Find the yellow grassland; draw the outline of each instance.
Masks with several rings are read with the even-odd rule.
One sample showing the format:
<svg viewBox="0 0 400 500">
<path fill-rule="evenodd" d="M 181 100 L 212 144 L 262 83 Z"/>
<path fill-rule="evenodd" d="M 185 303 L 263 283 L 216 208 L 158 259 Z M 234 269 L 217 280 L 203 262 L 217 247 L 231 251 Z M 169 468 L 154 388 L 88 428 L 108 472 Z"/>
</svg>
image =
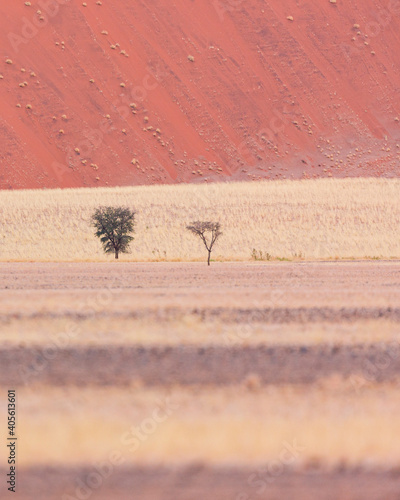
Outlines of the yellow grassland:
<svg viewBox="0 0 400 500">
<path fill-rule="evenodd" d="M 194 220 L 213 220 L 222 222 L 223 235 L 216 245 L 213 258 L 217 260 L 251 260 L 253 249 L 259 255 L 290 259 L 361 258 L 400 258 L 400 239 L 397 235 L 400 219 L 400 179 L 320 179 L 315 180 L 238 183 L 224 183 L 208 185 L 167 185 L 109 188 L 24 191 L 0 191 L 0 261 L 37 261 L 99 261 L 112 259 L 113 255 L 104 255 L 90 225 L 91 214 L 98 205 L 124 205 L 137 210 L 136 236 L 131 246 L 131 253 L 120 257 L 125 260 L 142 261 L 189 261 L 204 260 L 205 252 L 202 243 L 186 230 L 185 225 Z"/>
</svg>

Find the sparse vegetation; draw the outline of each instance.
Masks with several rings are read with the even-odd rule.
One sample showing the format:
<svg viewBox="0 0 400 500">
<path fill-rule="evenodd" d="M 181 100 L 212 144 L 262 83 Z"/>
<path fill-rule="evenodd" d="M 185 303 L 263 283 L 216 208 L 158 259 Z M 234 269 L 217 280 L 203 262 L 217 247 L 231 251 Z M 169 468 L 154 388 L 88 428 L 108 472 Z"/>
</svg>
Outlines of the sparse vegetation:
<svg viewBox="0 0 400 500">
<path fill-rule="evenodd" d="M 208 257 L 207 262 L 210 266 L 210 260 L 212 249 L 214 245 L 218 239 L 222 234 L 221 227 L 219 222 L 201 221 L 195 221 L 185 228 L 201 239 L 208 252 Z"/>
<path fill-rule="evenodd" d="M 256 261 L 270 261 L 272 258 L 271 254 L 267 253 L 269 252 L 264 252 L 260 250 L 256 250 L 254 247 L 251 254 L 252 259 Z"/>
<path fill-rule="evenodd" d="M 0 191 L 0 211 L 4 223 L 0 231 L 0 260 L 61 260 L 65 261 L 84 260 L 105 261 L 105 257 L 88 221 L 96 208 L 102 205 L 135 207 L 141 215 L 134 230 L 140 235 L 140 244 L 135 247 L 135 260 L 144 261 L 154 260 L 154 247 L 167 254 L 169 261 L 198 261 L 203 259 L 204 249 L 194 243 L 184 229 L 189 222 L 197 219 L 201 213 L 204 220 L 219 220 L 224 225 L 224 236 L 218 242 L 216 260 L 223 256 L 226 261 L 247 261 L 252 259 L 252 249 L 270 254 L 274 258 L 293 259 L 293 253 L 301 251 L 306 260 L 345 258 L 364 259 L 368 256 L 379 256 L 382 260 L 400 257 L 400 241 L 392 236 L 397 232 L 400 216 L 400 203 L 396 194 L 400 188 L 399 179 L 330 179 L 200 185 L 166 185 L 87 189 Z M 88 172 L 102 172 L 102 167 L 94 158 L 87 161 Z M 133 168 L 140 167 L 139 161 Z"/>
<path fill-rule="evenodd" d="M 105 253 L 115 253 L 115 259 L 119 259 L 119 253 L 128 253 L 130 243 L 134 238 L 130 235 L 134 232 L 135 212 L 128 208 L 120 207 L 99 207 L 92 216 L 92 223 L 96 230 L 95 234 L 101 241 Z"/>
</svg>

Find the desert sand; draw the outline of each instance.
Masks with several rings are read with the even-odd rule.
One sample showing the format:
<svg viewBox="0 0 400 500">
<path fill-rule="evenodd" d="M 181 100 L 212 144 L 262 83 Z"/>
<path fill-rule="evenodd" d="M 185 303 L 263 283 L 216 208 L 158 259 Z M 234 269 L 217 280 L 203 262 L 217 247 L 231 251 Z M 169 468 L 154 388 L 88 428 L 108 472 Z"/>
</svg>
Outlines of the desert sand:
<svg viewBox="0 0 400 500">
<path fill-rule="evenodd" d="M 400 83 L 399 45 L 399 8 L 397 2 L 381 0 L 321 1 L 206 0 L 202 1 L 170 0 L 157 2 L 116 0 L 109 2 L 52 1 L 18 0 L 0 5 L 0 92 L 2 143 L 1 152 L 0 189 L 132 185 L 236 179 L 366 176 L 398 177 L 400 111 L 397 94 Z"/>
<path fill-rule="evenodd" d="M 372 261 L 339 263 L 214 263 L 208 268 L 205 263 L 9 263 L 0 265 L 0 323 L 2 331 L 0 350 L 0 382 L 3 401 L 10 384 L 16 387 L 18 399 L 19 499 L 68 499 L 81 497 L 129 499 L 133 497 L 159 499 L 212 497 L 237 500 L 289 498 L 397 499 L 399 484 L 398 459 L 400 355 L 398 296 L 399 264 Z"/>
</svg>

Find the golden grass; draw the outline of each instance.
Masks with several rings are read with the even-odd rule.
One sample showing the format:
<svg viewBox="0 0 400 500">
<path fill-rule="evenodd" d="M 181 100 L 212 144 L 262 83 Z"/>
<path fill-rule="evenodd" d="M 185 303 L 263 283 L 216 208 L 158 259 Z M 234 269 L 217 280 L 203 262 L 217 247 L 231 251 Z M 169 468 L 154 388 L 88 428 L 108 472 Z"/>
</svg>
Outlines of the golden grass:
<svg viewBox="0 0 400 500">
<path fill-rule="evenodd" d="M 296 345 L 309 346 L 326 344 L 334 346 L 386 343 L 393 343 L 400 345 L 399 323 L 383 320 L 360 320 L 349 323 L 301 323 L 279 324 L 252 323 L 244 324 L 225 324 L 221 321 L 203 322 L 196 318 L 188 315 L 180 320 L 162 321 L 156 322 L 145 320 L 110 318 L 75 320 L 71 322 L 69 318 L 12 319 L 1 325 L 0 347 L 5 346 L 36 347 L 61 346 L 64 339 L 68 347 L 96 346 L 163 345 L 213 345 L 234 346 L 275 345 L 291 346 Z M 78 333 L 70 338 L 62 336 L 62 332 L 68 332 L 70 325 L 74 325 Z"/>
<path fill-rule="evenodd" d="M 214 220 L 222 223 L 224 233 L 216 247 L 212 257 L 221 260 L 249 260 L 253 249 L 278 257 L 290 259 L 300 255 L 308 259 L 325 258 L 400 257 L 400 238 L 396 237 L 400 220 L 399 180 L 371 179 L 321 179 L 312 180 L 200 185 L 148 186 L 137 187 L 0 192 L 0 260 L 67 260 L 110 260 L 113 256 L 104 256 L 98 240 L 94 237 L 89 222 L 93 210 L 100 205 L 126 205 L 137 210 L 137 231 L 131 254 L 121 257 L 126 260 L 160 260 L 179 261 L 204 260 L 205 252 L 201 243 L 184 228 L 192 220 Z"/>
<path fill-rule="evenodd" d="M 263 463 L 277 458 L 286 442 L 296 441 L 303 449 L 296 462 L 301 465 L 313 460 L 329 466 L 344 462 L 349 465 L 364 463 L 393 467 L 400 459 L 400 452 L 396 438 L 400 430 L 400 422 L 397 416 L 400 409 L 400 389 L 398 383 L 369 386 L 355 398 L 353 386 L 346 380 L 334 377 L 312 386 L 302 387 L 288 386 L 263 388 L 252 392 L 243 387 L 188 389 L 176 387 L 169 391 L 161 389 L 115 388 L 61 389 L 41 387 L 19 391 L 19 421 L 18 426 L 20 466 L 44 464 L 75 464 L 105 460 L 112 451 L 120 451 L 127 463 L 153 464 L 198 461 L 214 464 L 228 463 L 249 464 Z M 153 426 L 148 426 L 155 409 L 169 397 L 173 407 L 167 419 Z M 133 446 L 121 438 L 132 429 L 133 425 L 144 433 L 139 446 Z M 57 446 L 43 446 L 44 434 L 48 443 L 57 443 Z"/>
</svg>

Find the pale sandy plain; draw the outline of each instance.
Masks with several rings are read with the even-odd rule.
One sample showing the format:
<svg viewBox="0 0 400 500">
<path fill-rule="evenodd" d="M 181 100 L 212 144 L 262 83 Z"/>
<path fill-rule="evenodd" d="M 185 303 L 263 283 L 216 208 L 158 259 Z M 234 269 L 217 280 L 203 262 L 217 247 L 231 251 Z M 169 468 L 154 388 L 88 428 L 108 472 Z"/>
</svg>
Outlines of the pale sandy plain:
<svg viewBox="0 0 400 500">
<path fill-rule="evenodd" d="M 208 268 L 204 263 L 0 263 L 0 363 L 1 405 L 4 409 L 6 389 L 13 385 L 18 390 L 19 499 L 111 499 L 262 499 L 397 499 L 400 486 L 399 460 L 400 364 L 399 304 L 400 264 L 393 262 L 304 262 L 214 263 Z"/>
</svg>

